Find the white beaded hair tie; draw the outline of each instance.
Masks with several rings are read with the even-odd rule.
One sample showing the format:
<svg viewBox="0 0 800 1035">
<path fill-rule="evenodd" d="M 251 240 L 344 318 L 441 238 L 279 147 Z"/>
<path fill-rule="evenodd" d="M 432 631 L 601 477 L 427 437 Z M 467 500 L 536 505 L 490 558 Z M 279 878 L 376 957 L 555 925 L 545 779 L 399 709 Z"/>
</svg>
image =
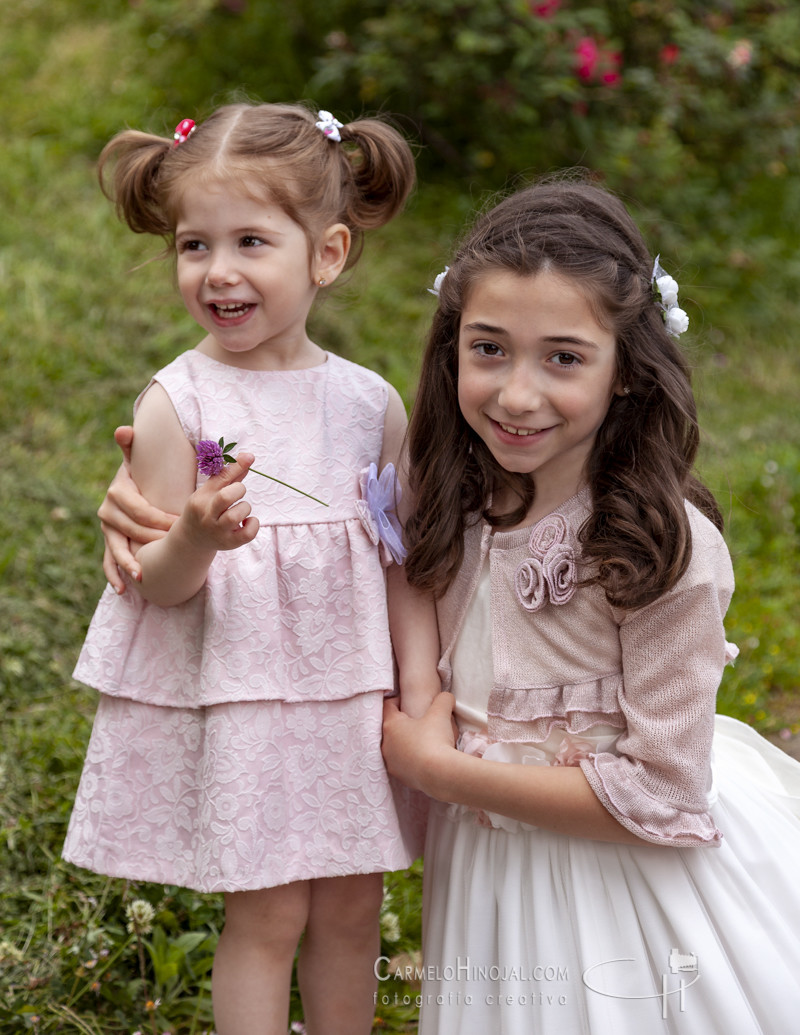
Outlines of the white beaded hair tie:
<svg viewBox="0 0 800 1035">
<path fill-rule="evenodd" d="M 339 142 L 342 140 L 338 129 L 343 128 L 343 124 L 334 117 L 330 112 L 323 110 L 318 110 L 318 120 L 315 125 L 328 139 L 334 142 Z"/>
</svg>

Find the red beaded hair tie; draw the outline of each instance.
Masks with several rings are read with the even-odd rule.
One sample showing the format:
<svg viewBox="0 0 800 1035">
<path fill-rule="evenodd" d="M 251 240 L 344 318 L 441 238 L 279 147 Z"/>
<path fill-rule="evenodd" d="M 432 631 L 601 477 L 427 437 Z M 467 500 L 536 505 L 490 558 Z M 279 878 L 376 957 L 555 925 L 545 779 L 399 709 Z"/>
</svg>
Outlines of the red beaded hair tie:
<svg viewBox="0 0 800 1035">
<path fill-rule="evenodd" d="M 196 128 L 196 124 L 194 120 L 187 118 L 180 121 L 177 126 L 173 135 L 174 142 L 173 147 L 177 147 L 186 141 Z"/>
</svg>

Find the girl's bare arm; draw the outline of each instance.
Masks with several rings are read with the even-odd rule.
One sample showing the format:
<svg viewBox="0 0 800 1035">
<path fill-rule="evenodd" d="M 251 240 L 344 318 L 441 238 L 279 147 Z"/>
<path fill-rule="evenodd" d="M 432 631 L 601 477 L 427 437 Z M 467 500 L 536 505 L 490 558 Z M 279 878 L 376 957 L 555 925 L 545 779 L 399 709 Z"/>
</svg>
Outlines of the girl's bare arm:
<svg viewBox="0 0 800 1035">
<path fill-rule="evenodd" d="M 168 396 L 159 384 L 153 384 L 143 398 L 136 413 L 134 441 L 131 458 L 131 474 L 148 500 L 165 511 L 179 513 L 166 535 L 133 549 L 143 572 L 137 588 L 146 599 L 161 606 L 169 606 L 186 601 L 202 587 L 212 561 L 218 550 L 234 549 L 251 541 L 257 533 L 259 525 L 244 497 L 245 491 L 242 481 L 254 459 L 252 454 L 240 453 L 236 463 L 225 466 L 220 474 L 195 489 L 197 468 L 195 450 L 184 434 Z"/>
<path fill-rule="evenodd" d="M 405 713 L 418 717 L 424 715 L 431 702 L 441 689 L 437 668 L 439 657 L 439 641 L 437 621 L 433 597 L 408 586 L 403 565 L 391 564 L 387 572 L 387 588 L 391 637 L 399 674 L 400 706 Z M 401 485 L 404 481 L 401 452 L 406 428 L 406 415 L 400 396 L 392 390 L 387 409 L 381 467 L 390 461 L 395 465 Z M 399 503 L 398 516 L 402 525 L 408 510 L 409 499 L 406 491 Z"/>
</svg>

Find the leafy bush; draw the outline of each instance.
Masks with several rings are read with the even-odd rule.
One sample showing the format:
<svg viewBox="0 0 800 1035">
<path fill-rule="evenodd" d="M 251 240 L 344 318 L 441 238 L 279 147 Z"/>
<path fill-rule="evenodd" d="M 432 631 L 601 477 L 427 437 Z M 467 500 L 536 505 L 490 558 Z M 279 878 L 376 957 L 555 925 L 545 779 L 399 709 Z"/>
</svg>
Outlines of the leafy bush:
<svg viewBox="0 0 800 1035">
<path fill-rule="evenodd" d="M 747 314 L 765 322 L 763 278 L 768 267 L 787 296 L 797 296 L 800 268 L 793 239 L 786 233 L 800 218 L 800 7 L 788 0 L 735 0 L 724 5 L 701 5 L 692 0 L 588 3 L 577 0 L 396 0 L 387 4 L 374 2 L 342 5 L 340 30 L 330 32 L 311 87 L 314 93 L 342 106 L 384 107 L 408 116 L 425 146 L 420 164 L 426 177 L 440 169 L 499 187 L 523 173 L 541 173 L 572 164 L 587 165 L 623 195 L 632 196 L 661 252 L 683 255 L 690 244 L 719 297 L 726 292 L 740 299 Z"/>
<path fill-rule="evenodd" d="M 769 166 L 776 177 L 786 173 L 780 164 L 797 160 L 800 131 L 793 111 L 800 93 L 800 9 L 786 0 L 769 3 L 739 0 L 720 9 L 697 4 L 695 0 L 586 3 L 579 0 L 395 0 L 387 4 L 374 1 L 341 8 L 342 30 L 330 32 L 311 87 L 327 97 L 332 90 L 342 103 L 384 106 L 410 116 L 439 162 L 463 172 L 499 167 L 500 180 L 533 165 L 539 169 L 588 161 L 646 189 L 652 172 L 661 183 L 677 176 L 683 180 L 700 173 L 729 188 Z"/>
<path fill-rule="evenodd" d="M 696 0 L 412 0 L 272 0 L 269 4 L 232 0 L 131 0 L 123 10 L 111 0 L 92 0 L 98 18 L 91 32 L 66 32 L 40 55 L 22 9 L 14 18 L 24 45 L 8 52 L 14 74 L 32 76 L 37 87 L 30 96 L 58 97 L 55 78 L 67 68 L 78 84 L 70 102 L 70 132 L 92 154 L 125 123 L 169 131 L 181 114 L 199 117 L 237 93 L 274 101 L 310 100 L 345 117 L 376 110 L 390 111 L 421 146 L 419 164 L 424 181 L 461 179 L 472 191 L 501 188 L 523 175 L 536 175 L 580 163 L 633 203 L 657 252 L 687 258 L 704 272 L 699 302 L 716 308 L 723 299 L 729 304 L 715 314 L 726 330 L 742 319 L 764 326 L 776 318 L 764 299 L 775 290 L 800 300 L 800 261 L 790 232 L 800 219 L 800 8 L 790 0 L 730 0 L 724 5 L 697 4 Z M 48 100 L 13 111 L 12 119 L 40 133 L 55 134 L 64 123 L 64 103 Z M 144 88 L 131 86 L 143 61 L 149 71 Z M 69 0 L 59 0 L 55 17 L 68 18 Z M 102 106 L 92 101 L 109 82 Z M 791 312 L 800 321 L 800 301 Z"/>
</svg>

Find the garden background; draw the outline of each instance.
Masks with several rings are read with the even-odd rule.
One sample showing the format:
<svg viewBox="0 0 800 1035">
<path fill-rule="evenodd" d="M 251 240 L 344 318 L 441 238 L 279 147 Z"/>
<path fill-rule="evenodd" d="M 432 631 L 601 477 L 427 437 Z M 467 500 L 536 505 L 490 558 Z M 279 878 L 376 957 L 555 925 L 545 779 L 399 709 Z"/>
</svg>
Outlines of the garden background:
<svg viewBox="0 0 800 1035">
<path fill-rule="evenodd" d="M 390 111 L 418 148 L 419 188 L 403 218 L 368 239 L 365 261 L 313 318 L 317 341 L 388 376 L 411 405 L 421 345 L 434 303 L 425 289 L 447 262 L 449 243 L 491 192 L 568 165 L 583 164 L 628 201 L 667 271 L 679 279 L 704 434 L 701 470 L 723 508 L 739 587 L 726 625 L 742 656 L 724 678 L 719 707 L 781 740 L 800 732 L 800 419 L 797 339 L 800 327 L 800 7 L 789 0 L 582 2 L 578 0 L 388 0 L 3 0 L 0 4 L 0 350 L 0 581 L 0 1032 L 198 1033 L 210 1030 L 209 967 L 222 916 L 218 897 L 94 877 L 61 863 L 59 853 L 95 705 L 94 694 L 71 681 L 71 669 L 103 582 L 96 508 L 119 459 L 111 438 L 149 374 L 195 342 L 199 334 L 182 311 L 158 244 L 121 228 L 96 185 L 94 163 L 104 141 L 126 125 L 169 133 L 182 116 L 201 117 L 238 90 L 260 100 L 308 100 L 345 120 L 361 112 Z M 383 950 L 391 957 L 419 951 L 419 864 L 410 874 L 388 877 Z M 376 1010 L 375 1031 L 414 1031 L 413 984 L 381 983 L 392 1002 Z M 130 906 L 137 898 L 154 906 L 154 919 L 129 932 Z"/>
</svg>

